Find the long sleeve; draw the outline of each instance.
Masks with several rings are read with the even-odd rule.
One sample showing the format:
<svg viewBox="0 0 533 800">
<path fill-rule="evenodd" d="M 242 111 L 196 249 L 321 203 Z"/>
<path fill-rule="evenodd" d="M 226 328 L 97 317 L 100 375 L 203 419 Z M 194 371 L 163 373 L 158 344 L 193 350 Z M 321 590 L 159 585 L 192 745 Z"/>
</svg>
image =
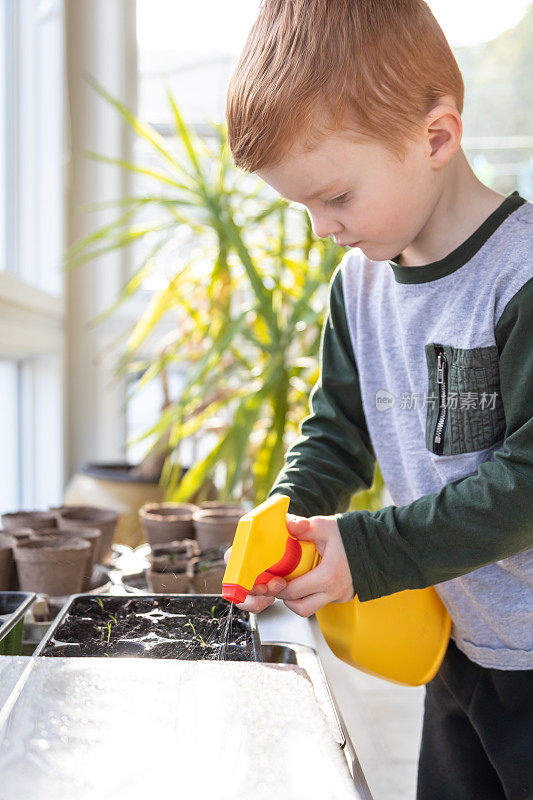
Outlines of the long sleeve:
<svg viewBox="0 0 533 800">
<path fill-rule="evenodd" d="M 447 483 L 440 491 L 423 496 L 405 506 L 384 508 L 377 512 L 346 512 L 336 516 L 351 570 L 355 592 L 363 601 L 405 589 L 420 588 L 446 581 L 529 549 L 533 543 L 533 278 L 510 299 L 496 327 L 495 336 L 499 355 L 500 385 L 506 424 L 503 445 L 494 455 L 494 460 L 482 463 L 475 473 Z"/>
<path fill-rule="evenodd" d="M 278 476 L 268 496 L 283 493 L 291 497 L 290 512 L 305 516 L 334 514 L 347 508 L 353 493 L 372 484 L 375 460 L 363 412 L 358 374 L 345 313 L 341 271 L 338 267 L 331 281 L 329 307 L 322 332 L 320 348 L 320 376 L 310 395 L 310 413 L 302 423 L 300 436 L 286 453 L 284 467 Z"/>
</svg>

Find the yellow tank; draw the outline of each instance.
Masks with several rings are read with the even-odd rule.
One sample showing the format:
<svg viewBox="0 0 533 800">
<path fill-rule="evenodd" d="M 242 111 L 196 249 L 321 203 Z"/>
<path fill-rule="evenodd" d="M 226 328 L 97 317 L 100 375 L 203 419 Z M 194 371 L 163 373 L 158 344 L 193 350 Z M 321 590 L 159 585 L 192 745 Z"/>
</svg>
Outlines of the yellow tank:
<svg viewBox="0 0 533 800">
<path fill-rule="evenodd" d="M 370 674 L 404 685 L 421 685 L 432 679 L 440 667 L 449 641 L 451 619 L 434 588 L 405 591 L 361 603 L 356 597 L 348 603 L 330 603 L 317 612 L 317 619 L 327 643 L 336 656 L 347 663 Z M 276 495 L 242 517 L 238 525 L 223 582 L 223 597 L 241 604 L 254 585 L 266 582 L 275 576 L 283 576 L 288 582 L 313 568 L 321 561 L 314 544 L 297 540 L 288 533 L 285 520 L 290 500 L 286 495 Z"/>
</svg>

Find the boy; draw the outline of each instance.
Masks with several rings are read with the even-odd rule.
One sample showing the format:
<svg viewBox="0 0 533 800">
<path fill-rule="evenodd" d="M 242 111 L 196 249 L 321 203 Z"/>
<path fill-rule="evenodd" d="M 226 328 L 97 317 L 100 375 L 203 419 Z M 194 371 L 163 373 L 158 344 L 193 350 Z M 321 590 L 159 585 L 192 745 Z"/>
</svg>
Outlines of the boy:
<svg viewBox="0 0 533 800">
<path fill-rule="evenodd" d="M 321 375 L 310 397 L 310 411 L 271 491 L 291 496 L 288 526 L 292 535 L 315 542 L 323 558 L 318 568 L 288 584 L 276 578 L 242 606 L 259 612 L 278 596 L 295 612 L 306 617 L 328 602 L 351 600 L 355 592 L 362 601 L 402 590 L 435 585 L 453 619 L 452 641 L 438 676 L 428 685 L 417 789 L 419 800 L 479 800 L 533 798 L 531 718 L 533 652 L 532 595 L 533 469 L 533 206 L 515 193 L 505 197 L 478 182 L 461 149 L 463 86 L 460 70 L 438 25 L 423 0 L 265 0 L 228 88 L 227 116 L 229 142 L 236 165 L 259 175 L 285 198 L 306 205 L 317 237 L 331 236 L 348 250 L 333 277 L 320 351 Z M 370 485 L 376 459 L 395 504 L 376 513 L 346 511 L 352 493 Z"/>
</svg>

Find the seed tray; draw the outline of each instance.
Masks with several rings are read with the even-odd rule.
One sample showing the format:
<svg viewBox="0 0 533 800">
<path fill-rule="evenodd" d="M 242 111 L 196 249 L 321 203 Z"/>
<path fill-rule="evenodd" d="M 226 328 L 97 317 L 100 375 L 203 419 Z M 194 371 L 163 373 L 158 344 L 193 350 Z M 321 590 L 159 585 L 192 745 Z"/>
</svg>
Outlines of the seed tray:
<svg viewBox="0 0 533 800">
<path fill-rule="evenodd" d="M 81 656 L 90 657 L 132 657 L 201 660 L 261 661 L 261 649 L 255 616 L 234 607 L 229 621 L 230 603 L 219 595 L 168 595 L 116 596 L 74 595 L 66 604 L 36 651 L 35 655 L 49 657 Z"/>
</svg>

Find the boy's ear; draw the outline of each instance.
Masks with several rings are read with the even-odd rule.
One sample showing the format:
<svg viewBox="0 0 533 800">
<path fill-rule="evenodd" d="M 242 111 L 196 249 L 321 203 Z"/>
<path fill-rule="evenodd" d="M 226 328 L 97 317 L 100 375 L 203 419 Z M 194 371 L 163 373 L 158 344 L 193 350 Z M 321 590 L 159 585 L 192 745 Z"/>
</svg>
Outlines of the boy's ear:
<svg viewBox="0 0 533 800">
<path fill-rule="evenodd" d="M 462 135 L 462 120 L 459 112 L 454 105 L 442 102 L 428 113 L 425 118 L 425 129 L 427 140 L 429 158 L 433 167 L 438 168 L 447 164 L 460 147 Z"/>
</svg>

